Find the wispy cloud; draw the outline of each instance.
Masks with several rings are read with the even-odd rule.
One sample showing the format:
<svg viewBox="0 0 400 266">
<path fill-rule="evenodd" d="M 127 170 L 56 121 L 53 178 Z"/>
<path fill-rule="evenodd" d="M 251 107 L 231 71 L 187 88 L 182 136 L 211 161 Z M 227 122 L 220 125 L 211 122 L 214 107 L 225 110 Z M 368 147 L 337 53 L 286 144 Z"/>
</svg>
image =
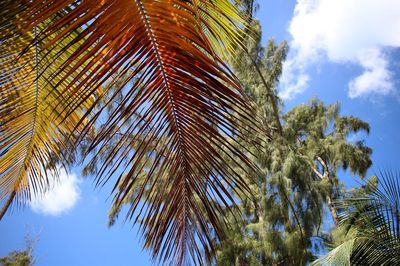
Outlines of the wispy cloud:
<svg viewBox="0 0 400 266">
<path fill-rule="evenodd" d="M 336 63 L 349 63 L 361 66 L 364 70 L 358 77 L 354 77 L 348 84 L 348 95 L 352 98 L 376 94 L 385 95 L 394 93 L 394 78 L 390 68 L 390 63 L 386 48 L 400 47 L 400 1 L 396 0 L 308 0 L 298 0 L 296 5 L 294 14 L 288 30 L 293 38 L 291 44 L 292 52 L 285 65 L 282 80 L 282 90 L 281 95 L 288 99 L 303 91 L 308 85 L 309 77 L 307 73 L 308 67 L 326 60 Z"/>
<path fill-rule="evenodd" d="M 43 195 L 34 197 L 31 201 L 30 204 L 31 209 L 35 212 L 47 215 L 58 216 L 71 210 L 76 204 L 80 198 L 80 194 L 81 192 L 79 186 L 80 181 L 75 174 L 68 174 L 63 168 L 59 172 L 59 182 L 52 182 L 50 185 L 51 188 Z M 50 180 L 54 180 L 54 178 L 50 178 Z"/>
</svg>

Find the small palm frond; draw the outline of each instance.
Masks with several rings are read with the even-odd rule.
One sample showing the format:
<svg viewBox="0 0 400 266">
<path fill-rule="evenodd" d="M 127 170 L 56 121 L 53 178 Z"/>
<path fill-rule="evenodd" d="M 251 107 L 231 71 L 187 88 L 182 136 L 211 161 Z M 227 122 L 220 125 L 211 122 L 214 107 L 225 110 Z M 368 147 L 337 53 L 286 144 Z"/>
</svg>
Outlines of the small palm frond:
<svg viewBox="0 0 400 266">
<path fill-rule="evenodd" d="M 27 153 L 20 139 L 25 135 L 17 127 L 27 128 L 35 120 L 35 128 L 45 131 L 34 135 L 37 139 L 28 150 L 40 149 L 37 157 L 32 153 L 35 163 L 28 171 L 35 173 L 30 179 L 40 182 L 48 152 L 62 154 L 62 144 L 58 135 L 70 140 L 76 135 L 81 141 L 98 122 L 103 106 L 98 105 L 108 93 L 108 86 L 103 93 L 98 90 L 111 77 L 129 73 L 128 79 L 106 100 L 111 101 L 123 91 L 124 98 L 91 143 L 89 151 L 106 149 L 114 133 L 122 129 L 125 133 L 114 146 L 98 172 L 98 184 L 103 184 L 118 173 L 115 188 L 116 202 L 122 202 L 143 168 L 148 167 L 147 175 L 129 212 L 131 218 L 139 207 L 142 194 L 147 188 L 153 191 L 137 215 L 143 218 L 145 245 L 153 250 L 153 256 L 179 265 L 191 258 L 195 263 L 201 263 L 200 244 L 208 255 L 212 250 L 211 231 L 223 236 L 221 225 L 223 221 L 221 203 L 229 207 L 234 201 L 225 184 L 246 192 L 247 185 L 231 166 L 224 164 L 222 153 L 234 158 L 238 165 L 251 165 L 250 159 L 228 140 L 234 133 L 257 128 L 239 83 L 217 52 L 223 50 L 230 52 L 239 44 L 245 25 L 233 3 L 228 0 L 157 0 L 85 0 L 81 1 L 49 0 L 8 0 L 1 3 L 5 18 L 1 20 L 1 57 L 4 61 L 11 54 L 24 58 L 39 45 L 45 64 L 37 74 L 38 65 L 31 56 L 24 59 L 32 66 L 6 64 L 7 71 L 16 71 L 20 66 L 23 73 L 36 73 L 27 92 L 23 94 L 30 105 L 20 106 L 12 97 L 12 90 L 2 86 L 1 112 L 10 108 L 24 121 L 11 123 L 1 115 L 3 145 L 0 149 L 2 156 L 1 189 L 8 192 L 18 179 L 14 170 L 6 177 L 11 165 L 20 160 L 16 154 Z M 47 111 L 42 113 L 51 118 L 43 125 L 33 118 L 39 112 L 31 109 L 37 101 Z M 153 164 L 147 166 L 148 147 L 161 137 L 166 141 L 156 143 Z M 161 175 L 167 175 L 171 189 L 154 189 Z M 26 35 L 36 31 L 33 41 L 19 46 Z M 16 146 L 15 151 L 3 155 L 11 143 Z M 140 139 L 140 144 L 135 147 L 131 141 Z M 36 86 L 43 76 L 43 84 Z"/>
<path fill-rule="evenodd" d="M 350 266 L 350 261 L 355 239 L 353 238 L 342 243 L 342 244 L 337 247 L 333 249 L 326 255 L 320 259 L 310 264 L 313 265 L 331 265 Z"/>
<path fill-rule="evenodd" d="M 342 244 L 317 261 L 314 265 L 337 265 L 327 262 L 335 260 L 340 257 L 344 257 L 348 258 L 348 264 L 355 265 L 396 265 L 400 263 L 400 186 L 399 175 L 388 171 L 380 174 L 380 178 L 374 177 L 366 181 L 362 191 L 358 191 L 338 202 L 337 206 L 341 211 L 341 227 L 348 231 L 353 229 L 352 238 Z M 349 246 L 351 241 L 351 247 Z"/>
</svg>

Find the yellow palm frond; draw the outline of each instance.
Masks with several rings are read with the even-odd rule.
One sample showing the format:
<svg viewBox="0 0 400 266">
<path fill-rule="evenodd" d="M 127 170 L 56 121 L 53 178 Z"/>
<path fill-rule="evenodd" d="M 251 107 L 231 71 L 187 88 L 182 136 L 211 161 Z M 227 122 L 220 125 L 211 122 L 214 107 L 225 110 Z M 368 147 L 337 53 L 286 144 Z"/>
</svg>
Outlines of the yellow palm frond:
<svg viewBox="0 0 400 266">
<path fill-rule="evenodd" d="M 63 162 L 63 151 L 67 150 L 66 141 L 71 141 L 72 132 L 77 135 L 85 123 L 80 122 L 87 109 L 93 102 L 93 97 L 88 97 L 86 101 L 77 108 L 71 108 L 74 104 L 74 99 L 63 91 L 63 86 L 55 86 L 58 80 L 52 75 L 63 60 L 61 56 L 54 62 L 53 55 L 58 53 L 61 48 L 57 47 L 50 51 L 43 51 L 42 46 L 44 41 L 36 38 L 41 30 L 39 25 L 31 31 L 23 32 L 17 29 L 1 32 L 2 46 L 1 44 L 0 75 L 1 79 L 0 96 L 0 149 L 1 153 L 0 162 L 0 200 L 9 197 L 0 215 L 0 219 L 16 195 L 23 202 L 30 199 L 32 193 L 43 193 L 48 187 L 49 182 L 46 170 L 58 170 L 48 165 L 52 155 L 58 156 L 58 161 Z M 67 42 L 68 38 L 62 41 Z"/>
</svg>

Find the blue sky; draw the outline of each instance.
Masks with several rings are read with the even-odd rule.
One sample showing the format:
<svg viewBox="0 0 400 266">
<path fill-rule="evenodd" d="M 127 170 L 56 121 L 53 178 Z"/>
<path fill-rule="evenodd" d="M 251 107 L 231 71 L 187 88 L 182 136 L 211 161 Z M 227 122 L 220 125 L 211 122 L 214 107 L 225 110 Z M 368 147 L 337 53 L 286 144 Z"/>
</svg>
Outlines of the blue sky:
<svg viewBox="0 0 400 266">
<path fill-rule="evenodd" d="M 256 16 L 261 19 L 263 31 L 263 44 L 271 37 L 277 41 L 288 40 L 291 48 L 280 87 L 281 94 L 285 99 L 285 109 L 287 110 L 316 96 L 327 103 L 340 102 L 343 114 L 352 114 L 370 123 L 372 133 L 368 136 L 362 135 L 356 137 L 364 139 L 369 146 L 373 148 L 373 166 L 368 174 L 373 174 L 383 168 L 399 169 L 398 150 L 400 146 L 400 99 L 399 95 L 400 61 L 400 20 L 396 14 L 400 14 L 400 4 L 395 0 L 297 0 L 259 0 L 260 8 Z M 38 265 L 151 265 L 149 254 L 141 249 L 136 228 L 120 220 L 113 228 L 107 229 L 107 211 L 112 201 L 108 198 L 110 187 L 95 190 L 91 179 L 82 179 L 79 174 L 79 169 L 74 169 L 73 173 L 63 174 L 62 185 L 56 192 L 21 209 L 15 208 L 0 224 L 0 257 L 12 250 L 24 248 L 24 236 L 26 232 L 40 237 L 33 250 Z M 341 180 L 350 186 L 354 184 L 356 179 L 341 171 Z"/>
</svg>

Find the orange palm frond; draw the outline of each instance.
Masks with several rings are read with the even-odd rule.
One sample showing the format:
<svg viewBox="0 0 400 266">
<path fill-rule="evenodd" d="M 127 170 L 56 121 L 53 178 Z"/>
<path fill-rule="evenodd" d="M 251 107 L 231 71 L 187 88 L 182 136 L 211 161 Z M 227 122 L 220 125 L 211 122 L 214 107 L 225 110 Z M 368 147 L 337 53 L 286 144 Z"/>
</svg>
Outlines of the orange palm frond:
<svg viewBox="0 0 400 266">
<path fill-rule="evenodd" d="M 115 186 L 116 200 L 122 202 L 145 163 L 148 153 L 148 147 L 161 137 L 166 140 L 153 146 L 155 158 L 142 185 L 138 196 L 131 206 L 129 216 L 133 217 L 134 213 L 144 221 L 142 229 L 145 237 L 145 245 L 153 250 L 154 257 L 177 264 L 181 264 L 190 260 L 197 264 L 203 263 L 200 246 L 208 256 L 212 251 L 212 230 L 222 237 L 223 214 L 221 205 L 230 206 L 234 201 L 226 186 L 231 186 L 239 190 L 247 190 L 246 184 L 223 159 L 223 154 L 234 158 L 237 163 L 251 165 L 250 160 L 229 141 L 233 128 L 236 133 L 256 126 L 237 80 L 217 54 L 218 46 L 229 52 L 240 42 L 239 34 L 245 26 L 230 0 L 101 0 L 66 1 L 62 0 L 17 0 L 7 6 L 17 14 L 11 25 L 26 34 L 43 25 L 36 39 L 41 41 L 45 56 L 51 63 L 47 66 L 53 70 L 45 84 L 53 84 L 51 93 L 56 92 L 55 103 L 47 106 L 52 112 L 55 108 L 61 119 L 58 128 L 77 110 L 84 110 L 79 122 L 73 121 L 72 134 L 76 133 L 83 139 L 90 127 L 96 125 L 100 113 L 95 111 L 99 98 L 91 104 L 86 103 L 111 76 L 129 73 L 129 79 L 115 93 L 126 92 L 125 97 L 91 145 L 91 149 L 104 149 L 117 130 L 124 129 L 125 134 L 109 153 L 98 175 L 98 184 L 106 182 L 118 172 L 119 176 Z M 154 188 L 160 176 L 166 173 L 171 189 L 154 190 L 143 206 L 139 204 L 143 191 Z M 141 139 L 141 143 L 134 148 L 130 143 L 131 139 Z M 12 34 L 4 38 L 10 42 L 21 37 Z M 5 99 L 0 107 L 4 109 L 9 100 Z M 28 54 L 21 47 L 20 51 L 24 56 Z M 52 141 L 45 147 L 54 147 Z M 34 45 L 27 45 L 28 49 L 34 49 Z M 4 21 L 4 28 L 10 27 Z"/>
</svg>

